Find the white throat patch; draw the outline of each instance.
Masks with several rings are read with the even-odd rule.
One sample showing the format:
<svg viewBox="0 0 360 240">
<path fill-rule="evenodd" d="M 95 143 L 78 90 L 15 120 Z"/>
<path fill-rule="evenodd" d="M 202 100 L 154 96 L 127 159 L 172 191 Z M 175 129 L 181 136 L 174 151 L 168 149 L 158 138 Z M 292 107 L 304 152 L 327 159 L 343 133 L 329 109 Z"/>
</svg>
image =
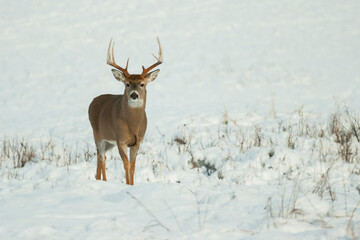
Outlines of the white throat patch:
<svg viewBox="0 0 360 240">
<path fill-rule="evenodd" d="M 135 99 L 135 100 L 130 98 L 128 101 L 128 106 L 131 108 L 139 108 L 143 106 L 143 101 L 144 103 L 143 99 L 138 99 L 140 98 Z"/>
</svg>

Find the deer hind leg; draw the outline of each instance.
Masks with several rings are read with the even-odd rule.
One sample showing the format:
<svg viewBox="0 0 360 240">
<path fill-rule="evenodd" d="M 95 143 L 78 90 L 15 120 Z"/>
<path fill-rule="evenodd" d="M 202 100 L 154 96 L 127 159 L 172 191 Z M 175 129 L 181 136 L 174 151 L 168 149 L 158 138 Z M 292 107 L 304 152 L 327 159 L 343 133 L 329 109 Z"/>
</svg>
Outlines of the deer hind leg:
<svg viewBox="0 0 360 240">
<path fill-rule="evenodd" d="M 130 147 L 130 185 L 134 185 L 134 177 L 135 167 L 136 159 L 139 148 L 139 144 L 138 143 L 134 146 Z"/>
<path fill-rule="evenodd" d="M 101 175 L 103 176 L 103 180 L 106 181 L 106 162 L 105 151 L 106 153 L 105 145 L 105 141 L 101 140 L 97 142 L 97 169 L 96 178 L 97 180 L 101 180 Z"/>
</svg>

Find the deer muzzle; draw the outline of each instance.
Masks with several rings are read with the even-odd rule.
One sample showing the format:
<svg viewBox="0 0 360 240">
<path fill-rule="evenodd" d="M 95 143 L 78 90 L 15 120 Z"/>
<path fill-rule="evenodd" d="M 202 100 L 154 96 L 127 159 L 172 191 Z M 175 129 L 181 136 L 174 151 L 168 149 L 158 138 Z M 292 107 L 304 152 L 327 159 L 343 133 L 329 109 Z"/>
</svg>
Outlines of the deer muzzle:
<svg viewBox="0 0 360 240">
<path fill-rule="evenodd" d="M 139 96 L 137 92 L 133 91 L 130 95 L 130 97 L 131 99 L 136 100 Z"/>
</svg>

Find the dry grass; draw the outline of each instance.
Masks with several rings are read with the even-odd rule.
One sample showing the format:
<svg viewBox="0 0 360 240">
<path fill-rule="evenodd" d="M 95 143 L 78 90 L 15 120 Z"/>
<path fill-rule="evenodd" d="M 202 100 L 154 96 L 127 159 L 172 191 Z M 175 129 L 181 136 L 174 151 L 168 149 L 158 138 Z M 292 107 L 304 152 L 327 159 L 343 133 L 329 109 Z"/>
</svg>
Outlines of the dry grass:
<svg viewBox="0 0 360 240">
<path fill-rule="evenodd" d="M 4 138 L 2 142 L 2 145 L 0 154 L 1 160 L 7 159 L 11 159 L 13 163 L 13 167 L 16 168 L 20 168 L 24 167 L 26 163 L 32 161 L 35 157 L 35 148 L 24 140 L 25 139 L 14 139 L 10 140 L 6 138 Z"/>
<path fill-rule="evenodd" d="M 28 141 L 23 138 L 15 138 L 11 139 L 4 137 L 2 141 L 2 145 L 0 149 L 0 168 L 4 161 L 10 160 L 12 163 L 12 165 L 6 167 L 18 168 L 22 168 L 29 162 L 48 161 L 54 164 L 59 167 L 65 166 L 69 166 L 76 163 L 84 161 L 88 161 L 96 155 L 96 153 L 89 150 L 89 144 L 84 148 L 80 150 L 76 145 L 72 148 L 65 144 L 57 144 L 52 137 L 49 137 L 48 140 L 39 142 L 32 142 Z"/>
</svg>

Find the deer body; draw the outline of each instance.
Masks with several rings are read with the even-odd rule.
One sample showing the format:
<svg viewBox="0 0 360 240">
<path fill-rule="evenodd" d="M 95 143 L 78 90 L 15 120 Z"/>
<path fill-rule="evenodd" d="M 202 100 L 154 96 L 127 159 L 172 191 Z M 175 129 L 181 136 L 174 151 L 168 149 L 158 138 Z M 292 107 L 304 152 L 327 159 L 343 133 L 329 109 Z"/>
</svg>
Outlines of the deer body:
<svg viewBox="0 0 360 240">
<path fill-rule="evenodd" d="M 123 95 L 113 95 L 107 94 L 96 97 L 90 104 L 88 113 L 93 132 L 95 142 L 97 150 L 97 166 L 96 179 L 101 181 L 101 174 L 106 181 L 105 152 L 116 146 L 123 161 L 126 179 L 126 184 L 134 185 L 134 175 L 136 158 L 140 144 L 144 137 L 147 125 L 147 119 L 145 110 L 146 102 L 146 85 L 157 77 L 159 69 L 148 73 L 151 69 L 162 63 L 162 50 L 158 38 L 159 48 L 159 55 L 158 62 L 146 69 L 143 66 L 143 72 L 141 75 L 137 74 L 128 74 L 127 67 L 124 69 L 117 65 L 114 60 L 114 56 L 110 57 L 110 43 L 108 53 L 108 64 L 115 67 L 120 70 L 112 69 L 114 77 L 125 84 L 125 89 Z M 130 147 L 130 159 L 127 152 Z"/>
<path fill-rule="evenodd" d="M 123 95 L 108 95 L 100 95 L 93 100 L 89 107 L 89 116 L 93 131 L 97 139 L 103 139 L 109 142 L 116 142 L 117 140 L 129 146 L 134 145 L 138 140 L 140 143 L 144 136 L 146 130 L 147 122 L 145 107 L 137 109 L 131 109 Z"/>
</svg>

